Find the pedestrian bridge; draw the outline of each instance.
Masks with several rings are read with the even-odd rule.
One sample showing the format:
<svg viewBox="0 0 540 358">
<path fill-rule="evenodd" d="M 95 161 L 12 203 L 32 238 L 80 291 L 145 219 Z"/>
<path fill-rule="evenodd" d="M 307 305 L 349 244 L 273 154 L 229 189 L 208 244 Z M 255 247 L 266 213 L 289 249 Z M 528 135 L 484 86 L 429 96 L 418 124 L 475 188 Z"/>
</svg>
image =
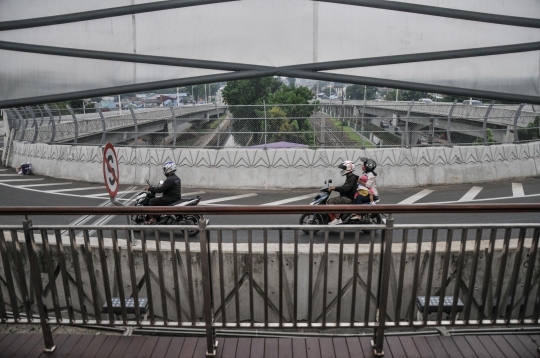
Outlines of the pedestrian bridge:
<svg viewBox="0 0 540 358">
<path fill-rule="evenodd" d="M 386 346 L 385 335 L 395 329 L 479 326 L 483 328 L 521 326 L 537 327 L 540 317 L 537 283 L 538 254 L 540 224 L 516 224 L 394 225 L 393 213 L 431 213 L 540 212 L 540 204 L 479 204 L 473 205 L 420 205 L 334 206 L 337 213 L 371 212 L 390 213 L 385 225 L 347 226 L 289 225 L 285 226 L 207 225 L 203 219 L 198 226 L 98 226 L 92 225 L 58 226 L 34 225 L 26 219 L 20 225 L 0 226 L 0 274 L 3 284 L 0 288 L 0 323 L 5 324 L 40 324 L 43 337 L 40 347 L 50 350 L 64 341 L 52 335 L 50 325 L 107 327 L 120 326 L 137 329 L 142 333 L 200 328 L 208 357 L 216 353 L 216 332 L 231 329 L 255 332 L 259 330 L 331 330 L 345 332 L 367 331 L 373 338 L 372 348 L 378 355 L 395 348 Z M 76 215 L 87 214 L 114 215 L 191 213 L 214 215 L 263 215 L 277 211 L 281 214 L 324 213 L 327 209 L 321 206 L 143 207 L 0 207 L 0 215 Z M 190 242 L 187 230 L 200 229 L 198 241 Z M 354 233 L 354 240 L 345 240 L 345 230 Z M 284 233 L 295 238 L 290 244 L 283 241 Z M 160 229 L 168 232 L 166 241 L 160 239 Z M 394 242 L 395 232 L 401 233 L 402 242 Z M 339 240 L 329 235 L 330 230 L 339 232 Z M 504 234 L 504 240 L 496 240 L 497 233 Z"/>
</svg>

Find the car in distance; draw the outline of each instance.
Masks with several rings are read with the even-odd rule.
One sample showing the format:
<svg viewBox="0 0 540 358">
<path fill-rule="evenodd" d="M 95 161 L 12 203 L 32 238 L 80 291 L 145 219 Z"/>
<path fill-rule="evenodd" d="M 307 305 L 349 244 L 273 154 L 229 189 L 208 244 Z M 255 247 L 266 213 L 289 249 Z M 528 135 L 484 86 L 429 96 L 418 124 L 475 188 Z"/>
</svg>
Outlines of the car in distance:
<svg viewBox="0 0 540 358">
<path fill-rule="evenodd" d="M 477 100 L 465 100 L 461 103 L 464 105 L 481 106 L 484 104 L 481 101 Z"/>
<path fill-rule="evenodd" d="M 428 104 L 432 104 L 434 102 L 431 99 L 427 98 L 420 98 L 418 101 L 418 103 Z"/>
<path fill-rule="evenodd" d="M 416 142 L 416 145 L 421 146 L 427 146 L 428 144 L 428 142 L 426 138 L 422 137 L 420 138 L 418 138 Z"/>
<path fill-rule="evenodd" d="M 381 128 L 389 128 L 389 124 L 383 120 L 381 120 L 380 125 Z"/>
<path fill-rule="evenodd" d="M 394 130 L 394 134 L 398 136 L 402 136 L 402 131 L 399 127 L 395 127 Z"/>
</svg>

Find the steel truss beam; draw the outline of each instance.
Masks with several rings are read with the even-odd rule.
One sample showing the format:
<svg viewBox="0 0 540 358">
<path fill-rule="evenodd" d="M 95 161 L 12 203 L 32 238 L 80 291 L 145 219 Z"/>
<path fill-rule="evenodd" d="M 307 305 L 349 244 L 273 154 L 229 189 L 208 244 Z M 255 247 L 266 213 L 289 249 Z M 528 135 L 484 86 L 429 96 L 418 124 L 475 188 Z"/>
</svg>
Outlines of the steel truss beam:
<svg viewBox="0 0 540 358">
<path fill-rule="evenodd" d="M 0 31 L 23 29 L 85 21 L 99 19 L 158 11 L 195 6 L 229 2 L 239 0 L 169 0 L 150 3 L 125 6 L 98 10 L 36 18 L 0 22 Z"/>
<path fill-rule="evenodd" d="M 412 13 L 435 16 L 480 22 L 499 24 L 512 26 L 536 28 L 540 28 L 540 20 L 535 18 L 529 18 L 501 15 L 454 9 L 423 5 L 383 0 L 313 0 L 315 1 L 339 4 L 359 6 Z"/>
<path fill-rule="evenodd" d="M 237 72 L 151 82 L 136 84 L 26 98 L 0 101 L 0 108 L 7 108 L 93 97 L 121 93 L 154 90 L 171 87 L 177 87 L 207 83 L 273 76 L 283 76 L 366 85 L 387 87 L 476 97 L 522 103 L 540 104 L 540 98 L 536 96 L 531 96 L 428 84 L 348 75 L 313 72 L 348 68 L 450 59 L 492 55 L 540 50 L 540 42 L 482 48 L 445 51 L 338 61 L 334 61 L 279 67 L 259 66 L 255 65 L 154 56 L 106 52 L 24 44 L 0 41 L 0 49 L 65 56 L 140 63 L 201 68 Z"/>
</svg>

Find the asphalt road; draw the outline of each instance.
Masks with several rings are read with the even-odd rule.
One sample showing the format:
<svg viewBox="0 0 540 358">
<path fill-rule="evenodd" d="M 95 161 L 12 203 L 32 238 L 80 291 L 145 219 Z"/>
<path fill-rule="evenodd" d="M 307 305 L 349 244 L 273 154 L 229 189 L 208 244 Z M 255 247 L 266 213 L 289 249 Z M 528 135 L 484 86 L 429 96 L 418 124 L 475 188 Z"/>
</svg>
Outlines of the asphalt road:
<svg viewBox="0 0 540 358">
<path fill-rule="evenodd" d="M 110 202 L 103 183 L 91 183 L 46 177 L 38 175 L 26 176 L 16 175 L 12 168 L 0 168 L 0 206 L 95 206 L 106 205 Z M 521 179 L 484 183 L 435 186 L 416 188 L 386 189 L 381 191 L 381 204 L 416 203 L 536 203 L 540 202 L 540 178 Z M 183 187 L 183 196 L 200 195 L 203 199 L 200 205 L 222 206 L 227 205 L 307 205 L 316 194 L 317 189 L 281 190 L 218 190 L 201 187 L 197 188 L 187 188 Z M 395 224 L 466 224 L 489 223 L 540 223 L 540 213 L 508 213 L 491 214 L 394 214 Z M 299 215 L 215 215 L 209 217 L 211 224 L 228 225 L 289 225 L 298 223 Z M 33 224 L 66 225 L 83 219 L 76 216 L 51 216 L 31 216 Z M 126 223 L 126 216 L 110 217 L 87 217 L 86 224 L 106 224 L 121 225 Z M 119 199 L 125 203 L 143 187 L 121 185 Z M 0 221 L 1 225 L 20 225 L 24 218 L 20 216 L 1 216 Z M 342 180 L 337 172 L 333 184 L 339 184 Z M 292 233 L 287 233 L 285 237 L 286 241 L 292 240 Z M 324 236 L 320 232 L 316 237 L 317 241 L 322 240 Z M 414 233 L 410 232 L 409 240 L 416 240 Z M 339 237 L 338 233 L 332 233 L 330 238 L 335 239 Z M 245 240 L 245 234 L 239 234 L 239 241 Z M 308 240 L 308 235 L 302 235 L 301 241 Z M 369 240 L 369 235 L 363 235 L 362 240 Z M 397 231 L 397 238 L 401 238 L 402 233 Z M 497 236 L 502 237 L 502 230 Z M 459 239 L 457 231 L 454 236 Z"/>
</svg>

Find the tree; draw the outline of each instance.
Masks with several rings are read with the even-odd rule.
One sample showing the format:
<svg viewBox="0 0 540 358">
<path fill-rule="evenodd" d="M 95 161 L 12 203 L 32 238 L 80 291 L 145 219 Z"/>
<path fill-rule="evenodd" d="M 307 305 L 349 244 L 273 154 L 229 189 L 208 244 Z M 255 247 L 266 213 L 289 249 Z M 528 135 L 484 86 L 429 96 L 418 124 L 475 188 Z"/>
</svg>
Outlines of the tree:
<svg viewBox="0 0 540 358">
<path fill-rule="evenodd" d="M 540 139 L 540 134 L 539 130 L 540 124 L 540 116 L 535 117 L 535 118 L 533 122 L 529 123 L 526 129 L 519 129 L 518 132 L 518 137 L 520 141 L 536 140 Z"/>
<path fill-rule="evenodd" d="M 398 95 L 398 101 L 415 101 L 421 98 L 429 98 L 427 92 L 421 92 L 409 90 L 401 90 L 400 88 Z M 385 99 L 389 101 L 395 101 L 396 99 L 396 89 L 390 89 L 386 95 Z"/>
<path fill-rule="evenodd" d="M 269 97 L 273 81 L 272 77 L 260 78 L 232 81 L 228 82 L 222 93 L 224 101 L 230 106 L 229 109 L 235 119 L 232 125 L 234 132 L 234 138 L 236 142 L 242 145 L 246 145 L 249 141 L 257 143 L 261 140 L 261 134 L 264 130 L 262 121 L 257 119 L 265 116 L 262 110 L 258 110 L 254 107 L 238 107 L 242 105 L 262 105 Z M 250 136 L 246 135 L 248 132 Z"/>
<path fill-rule="evenodd" d="M 486 132 L 487 142 L 490 143 L 494 143 L 496 142 L 493 137 L 493 133 L 491 129 L 487 127 Z M 484 144 L 484 139 L 482 138 L 477 138 L 473 143 L 473 145 L 480 145 Z"/>
<path fill-rule="evenodd" d="M 84 101 L 79 99 L 77 100 L 72 100 L 67 103 L 72 109 L 82 109 L 83 107 Z"/>
<path fill-rule="evenodd" d="M 365 87 L 362 85 L 351 85 L 346 88 L 346 94 L 348 99 L 359 100 L 363 100 L 364 98 L 364 88 L 366 88 L 366 100 L 371 100 L 376 98 L 377 89 L 378 88 L 369 86 Z"/>
</svg>

